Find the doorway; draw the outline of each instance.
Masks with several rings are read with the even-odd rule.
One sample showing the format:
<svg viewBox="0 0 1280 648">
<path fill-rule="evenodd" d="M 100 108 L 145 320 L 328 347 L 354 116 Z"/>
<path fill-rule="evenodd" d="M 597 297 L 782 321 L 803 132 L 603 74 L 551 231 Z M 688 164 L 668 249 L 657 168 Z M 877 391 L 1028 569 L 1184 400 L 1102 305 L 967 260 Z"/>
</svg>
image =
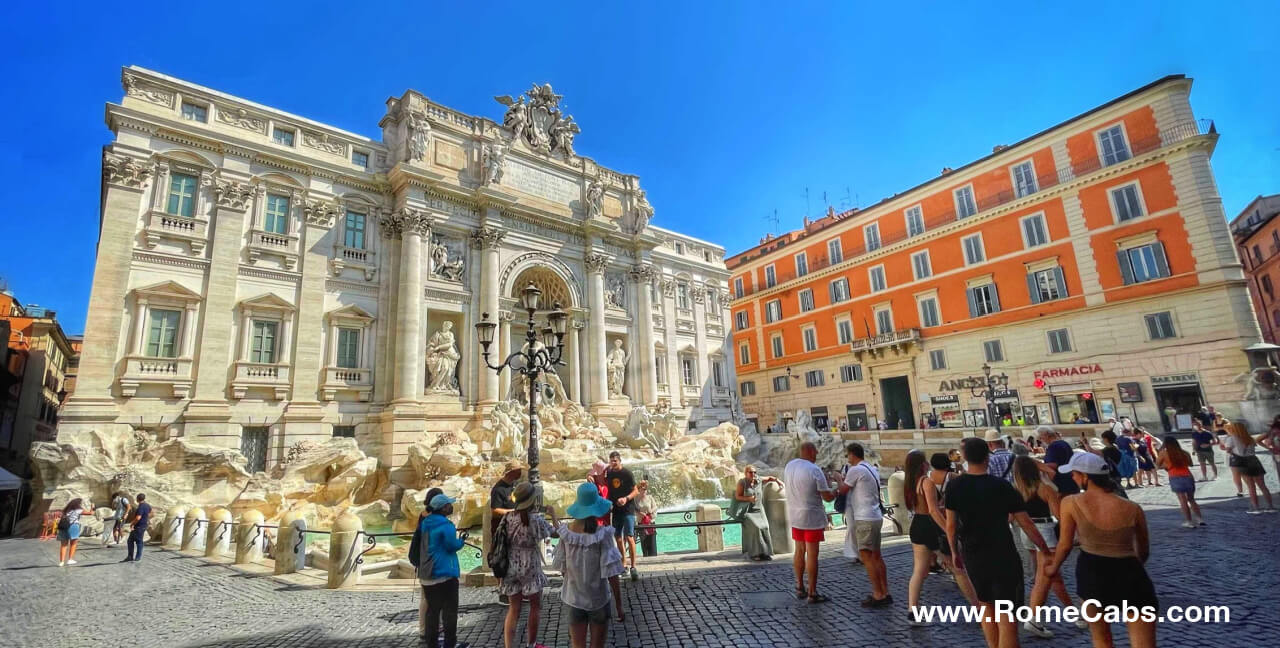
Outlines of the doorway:
<svg viewBox="0 0 1280 648">
<path fill-rule="evenodd" d="M 1167 432 L 1185 431 L 1191 429 L 1193 415 L 1198 413 L 1203 403 L 1198 383 L 1171 387 L 1159 387 L 1154 390 L 1163 428 Z"/>
<path fill-rule="evenodd" d="M 905 375 L 896 377 L 884 378 L 880 380 L 883 408 L 883 419 L 889 429 L 906 429 L 914 426 L 914 416 L 909 381 Z"/>
</svg>

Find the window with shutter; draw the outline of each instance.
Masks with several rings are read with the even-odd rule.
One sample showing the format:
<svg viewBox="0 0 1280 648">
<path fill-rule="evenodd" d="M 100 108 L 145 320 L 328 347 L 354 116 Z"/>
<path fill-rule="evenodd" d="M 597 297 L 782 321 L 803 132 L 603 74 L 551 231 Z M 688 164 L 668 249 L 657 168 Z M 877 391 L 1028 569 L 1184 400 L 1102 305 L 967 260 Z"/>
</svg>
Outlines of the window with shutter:
<svg viewBox="0 0 1280 648">
<path fill-rule="evenodd" d="M 983 343 L 984 351 L 984 355 L 987 362 L 1003 362 L 1004 360 L 1002 345 L 999 340 L 991 340 Z"/>
<path fill-rule="evenodd" d="M 935 350 L 931 350 L 929 354 L 930 360 L 930 365 L 932 370 L 942 370 L 947 368 L 946 360 L 944 351 L 940 349 Z"/>
<path fill-rule="evenodd" d="M 919 305 L 921 316 L 921 325 L 925 327 L 939 326 L 940 322 L 936 298 L 932 297 L 920 299 Z"/>
<path fill-rule="evenodd" d="M 911 256 L 913 268 L 914 278 L 918 280 L 931 276 L 931 266 L 929 254 L 927 250 L 915 253 Z"/>
<path fill-rule="evenodd" d="M 881 244 L 878 226 L 877 222 L 864 226 L 864 238 L 866 251 L 870 252 L 880 248 Z"/>
<path fill-rule="evenodd" d="M 799 292 L 799 303 L 801 312 L 807 312 L 815 309 L 812 291 L 809 289 L 805 289 Z"/>
<path fill-rule="evenodd" d="M 1110 191 L 1117 222 L 1122 222 L 1141 217 L 1143 213 L 1138 194 L 1137 184 L 1130 184 Z"/>
<path fill-rule="evenodd" d="M 1099 139 L 1103 165 L 1108 166 L 1130 159 L 1130 155 L 1121 126 L 1117 125 L 1099 133 Z"/>
<path fill-rule="evenodd" d="M 1012 170 L 1016 196 L 1023 197 L 1035 193 L 1038 189 L 1032 162 L 1029 160 L 1013 166 Z"/>
<path fill-rule="evenodd" d="M 1162 243 L 1157 242 L 1118 251 L 1117 257 L 1124 283 L 1128 285 L 1170 276 L 1170 270 Z"/>
<path fill-rule="evenodd" d="M 925 230 L 921 207 L 915 206 L 905 210 L 905 216 L 908 236 L 915 236 L 921 234 Z"/>
</svg>

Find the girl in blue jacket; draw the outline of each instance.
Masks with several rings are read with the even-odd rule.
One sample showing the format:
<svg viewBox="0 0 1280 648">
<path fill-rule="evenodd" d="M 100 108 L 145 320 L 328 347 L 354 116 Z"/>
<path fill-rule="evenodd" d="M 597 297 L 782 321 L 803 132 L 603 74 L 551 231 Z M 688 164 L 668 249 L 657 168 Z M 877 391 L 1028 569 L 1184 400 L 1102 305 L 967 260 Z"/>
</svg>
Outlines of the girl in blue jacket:
<svg viewBox="0 0 1280 648">
<path fill-rule="evenodd" d="M 422 539 L 421 551 L 425 554 L 419 560 L 419 577 L 427 607 L 423 640 L 433 648 L 438 645 L 440 622 L 444 625 L 444 647 L 449 648 L 466 648 L 467 644 L 458 644 L 456 640 L 460 569 L 456 553 L 463 547 L 467 536 L 466 532 L 459 533 L 454 525 L 448 518 L 454 511 L 453 506 L 455 499 L 441 493 L 431 499 L 429 505 L 430 514 L 422 518 L 419 529 Z"/>
</svg>

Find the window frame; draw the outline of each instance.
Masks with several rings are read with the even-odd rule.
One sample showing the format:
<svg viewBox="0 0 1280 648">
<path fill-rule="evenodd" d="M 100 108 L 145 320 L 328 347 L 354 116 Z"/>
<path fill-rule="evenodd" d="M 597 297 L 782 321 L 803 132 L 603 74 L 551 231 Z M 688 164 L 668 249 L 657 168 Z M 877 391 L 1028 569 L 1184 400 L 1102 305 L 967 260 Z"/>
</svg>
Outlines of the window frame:
<svg viewBox="0 0 1280 648">
<path fill-rule="evenodd" d="M 864 247 L 866 252 L 871 252 L 882 248 L 882 242 L 879 229 L 878 222 L 873 222 L 863 226 Z"/>
<path fill-rule="evenodd" d="M 827 248 L 829 265 L 835 265 L 844 261 L 841 239 L 838 237 L 827 240 Z"/>
<path fill-rule="evenodd" d="M 143 345 L 144 357 L 151 358 L 164 358 L 169 359 L 178 358 L 182 350 L 183 320 L 186 309 L 170 307 L 164 307 L 156 308 L 148 306 L 146 310 L 146 327 L 147 333 Z M 166 343 L 163 337 L 156 339 L 156 314 L 165 314 L 166 320 L 168 314 L 176 315 L 172 329 L 167 329 L 162 325 L 160 329 L 161 337 L 167 332 L 171 333 L 171 339 Z M 164 354 L 166 345 L 170 347 L 171 354 Z M 154 344 L 156 352 L 152 354 L 151 349 Z"/>
<path fill-rule="evenodd" d="M 269 317 L 260 317 L 252 316 L 249 321 L 250 326 L 248 362 L 255 364 L 277 364 L 280 355 L 278 347 L 280 342 L 284 324 L 281 320 Z M 259 324 L 265 328 L 268 324 L 272 327 L 270 359 L 262 360 L 264 349 L 258 347 L 258 341 L 266 338 L 259 335 Z"/>
<path fill-rule="evenodd" d="M 734 312 L 735 324 L 736 330 L 747 330 L 750 326 L 750 322 L 749 311 L 745 310 Z"/>
<path fill-rule="evenodd" d="M 931 264 L 931 258 L 928 248 L 911 254 L 910 256 L 912 267 L 913 276 L 916 281 L 928 278 L 933 276 Z M 924 274 L 919 273 L 920 265 L 917 260 L 921 258 L 924 260 Z"/>
<path fill-rule="evenodd" d="M 929 351 L 929 355 L 930 369 L 933 371 L 942 371 L 948 369 L 945 349 L 934 349 Z"/>
<path fill-rule="evenodd" d="M 903 210 L 906 231 L 909 238 L 923 234 L 926 230 L 923 214 L 922 205 L 914 205 Z M 913 214 L 918 218 L 918 231 L 914 231 L 912 218 Z"/>
<path fill-rule="evenodd" d="M 781 320 L 783 316 L 782 308 L 780 299 L 768 300 L 765 304 L 766 316 L 766 324 L 773 323 Z M 775 308 L 776 306 L 776 316 L 775 313 Z"/>
<path fill-rule="evenodd" d="M 180 103 L 179 112 L 180 117 L 185 121 L 190 121 L 207 124 L 210 110 L 210 104 L 195 101 L 189 98 L 184 98 Z M 195 119 L 187 117 L 185 109 L 189 106 L 203 112 L 200 118 Z"/>
<path fill-rule="evenodd" d="M 756 392 L 754 382 L 752 379 L 747 381 L 741 381 L 739 384 L 739 396 L 755 396 Z"/>
<path fill-rule="evenodd" d="M 1175 320 L 1173 309 L 1159 311 L 1143 314 L 1145 334 L 1148 342 L 1175 339 L 1179 337 L 1178 332 L 1179 328 Z M 1156 337 L 1152 335 L 1152 326 L 1153 318 L 1157 318 L 1161 316 L 1167 317 L 1169 328 L 1169 335 Z"/>
<path fill-rule="evenodd" d="M 795 266 L 796 277 L 802 277 L 808 274 L 809 272 L 807 261 L 807 252 L 799 252 L 793 256 L 793 262 Z"/>
<path fill-rule="evenodd" d="M 1172 277 L 1172 271 L 1168 262 L 1168 258 L 1162 242 L 1155 240 L 1117 249 L 1117 261 L 1120 266 L 1123 285 L 1128 286 Z M 1152 248 L 1152 257 L 1151 261 L 1156 267 L 1157 272 L 1163 270 L 1165 274 L 1159 274 L 1142 279 L 1138 279 L 1133 262 L 1133 252 L 1145 248 Z"/>
<path fill-rule="evenodd" d="M 868 268 L 868 276 L 870 293 L 878 293 L 887 290 L 887 277 L 885 272 L 885 268 L 883 264 L 879 264 Z M 877 276 L 879 279 L 879 285 L 877 288 Z"/>
<path fill-rule="evenodd" d="M 1102 167 L 1107 167 L 1119 164 L 1133 158 L 1133 155 L 1130 138 L 1128 137 L 1127 130 L 1123 121 L 1115 122 L 1094 131 L 1094 140 L 1097 148 L 1098 158 Z M 1125 157 L 1109 163 L 1106 161 L 1103 143 L 1103 136 L 1117 129 L 1119 130 L 1121 140 L 1124 145 L 1125 153 Z"/>
<path fill-rule="evenodd" d="M 917 297 L 917 308 L 921 327 L 923 328 L 940 326 L 942 322 L 941 318 L 940 305 L 936 294 L 930 294 Z M 924 306 L 925 302 L 932 302 L 933 306 L 932 312 L 935 320 L 932 324 L 928 323 Z"/>
<path fill-rule="evenodd" d="M 790 392 L 789 376 L 784 375 L 773 377 L 772 383 L 773 393 Z"/>
<path fill-rule="evenodd" d="M 296 148 L 298 129 L 273 123 L 271 133 L 271 141 L 278 145 L 292 148 Z M 287 142 L 282 141 L 276 134 L 288 134 Z"/>
<path fill-rule="evenodd" d="M 966 293 L 968 297 L 970 308 L 970 316 L 975 319 L 997 313 L 1003 311 L 999 299 L 999 293 L 995 281 L 989 282 L 966 287 Z M 989 289 L 990 293 L 983 302 L 979 302 L 977 291 L 981 290 L 985 291 Z M 982 309 L 978 307 L 982 303 L 987 303 L 991 309 L 985 312 L 980 312 Z"/>
<path fill-rule="evenodd" d="M 366 250 L 369 218 L 367 213 L 348 208 L 345 211 L 343 222 L 343 246 L 350 249 Z M 360 219 L 360 226 L 354 230 L 351 226 L 351 218 L 357 215 Z M 359 245 L 352 245 L 352 231 L 359 233 Z"/>
<path fill-rule="evenodd" d="M 1046 330 L 1046 338 L 1048 346 L 1048 353 L 1052 355 L 1054 354 L 1067 353 L 1074 351 L 1073 345 L 1070 334 L 1069 328 L 1064 327 L 1062 328 Z M 1059 349 L 1055 350 L 1055 339 L 1060 339 L 1063 343 Z"/>
<path fill-rule="evenodd" d="M 351 156 L 351 163 L 358 167 L 368 170 L 370 167 L 370 163 L 372 156 L 370 152 L 352 147 Z M 364 157 L 364 163 L 362 164 L 355 159 L 358 154 Z"/>
<path fill-rule="evenodd" d="M 1028 272 L 1028 291 L 1030 300 L 1033 305 L 1059 300 L 1068 297 L 1070 293 L 1067 289 L 1065 279 L 1065 272 L 1060 264 Z M 1043 274 L 1052 280 L 1057 294 L 1047 298 L 1041 290 L 1040 278 Z"/>
<path fill-rule="evenodd" d="M 828 286 L 829 297 L 832 304 L 842 303 L 851 300 L 851 291 L 849 287 L 848 277 L 839 277 L 829 282 Z M 835 292 L 833 287 L 838 284 L 843 285 L 843 295 L 838 301 L 835 297 Z"/>
<path fill-rule="evenodd" d="M 734 278 L 734 290 L 735 298 L 740 299 L 745 296 L 745 287 L 743 277 L 739 276 Z"/>
<path fill-rule="evenodd" d="M 1025 250 L 1042 246 L 1047 245 L 1052 241 L 1044 212 L 1038 212 L 1019 218 L 1019 228 Z M 1043 235 L 1043 239 L 1038 242 L 1033 242 L 1027 228 L 1028 222 L 1038 222 L 1040 232 L 1038 233 Z"/>
<path fill-rule="evenodd" d="M 972 183 L 969 183 L 952 190 L 953 196 L 953 200 L 956 216 L 956 220 L 962 220 L 973 216 L 979 213 L 979 209 L 977 205 L 975 192 Z M 961 192 L 967 192 L 967 196 L 970 202 L 966 204 L 966 207 L 973 207 L 971 212 L 966 213 L 961 208 Z"/>
<path fill-rule="evenodd" d="M 892 307 L 888 305 L 873 308 L 873 318 L 877 324 L 877 335 L 885 335 L 894 332 L 895 328 Z M 883 314 L 887 315 L 887 328 L 882 326 L 881 315 Z"/>
<path fill-rule="evenodd" d="M 981 232 L 974 232 L 976 233 L 961 237 L 960 241 L 962 246 L 962 255 L 965 267 L 971 267 L 987 262 L 985 251 L 985 243 Z M 966 242 L 973 239 L 977 239 L 977 248 L 980 258 L 975 261 L 970 261 L 968 249 Z"/>
<path fill-rule="evenodd" d="M 816 388 L 825 386 L 825 371 L 821 369 L 813 369 L 805 372 L 805 383 L 807 388 Z"/>
<path fill-rule="evenodd" d="M 1016 198 L 1021 198 L 1035 194 L 1039 191 L 1038 178 L 1036 174 L 1034 161 L 1031 157 L 1010 165 L 1009 170 L 1011 181 Z M 1029 172 L 1030 190 L 1024 193 L 1019 183 L 1017 170 L 1022 167 L 1029 167 Z"/>
<path fill-rule="evenodd" d="M 1139 181 L 1135 180 L 1108 187 L 1107 192 L 1108 201 L 1113 217 L 1113 223 L 1118 224 L 1132 222 L 1143 218 L 1149 215 Z M 1121 212 L 1116 201 L 1116 193 L 1132 188 L 1137 209 L 1139 213 L 1125 218 L 1121 218 Z"/>
<path fill-rule="evenodd" d="M 861 364 L 854 364 L 842 365 L 840 368 L 840 377 L 842 383 L 857 382 L 862 382 L 863 374 Z"/>
<path fill-rule="evenodd" d="M 770 336 L 771 350 L 774 353 L 773 358 L 778 359 L 785 357 L 785 346 L 783 337 L 780 333 L 776 333 Z"/>
<path fill-rule="evenodd" d="M 837 338 L 839 344 L 846 345 L 851 344 L 856 337 L 850 317 L 842 317 L 836 320 Z M 845 330 L 849 331 L 846 340 Z"/>
<path fill-rule="evenodd" d="M 764 272 L 766 289 L 775 287 L 777 284 L 777 278 L 776 269 L 774 264 L 765 265 Z"/>
<path fill-rule="evenodd" d="M 170 170 L 168 174 L 169 178 L 168 187 L 165 193 L 164 212 L 169 215 L 185 218 L 195 218 L 198 210 L 198 200 L 200 181 L 200 177 L 181 171 Z M 191 180 L 191 192 L 189 196 L 184 193 L 175 194 L 174 183 L 179 177 Z M 182 213 L 183 200 L 189 200 L 190 214 Z M 175 197 L 177 200 L 177 211 L 171 211 Z"/>
<path fill-rule="evenodd" d="M 810 312 L 816 308 L 816 303 L 814 300 L 813 293 L 811 288 L 805 288 L 797 291 L 797 300 L 800 312 Z M 808 299 L 808 306 L 806 309 L 806 295 Z"/>
<path fill-rule="evenodd" d="M 745 366 L 750 364 L 750 342 L 744 342 L 739 345 L 739 364 Z"/>
<path fill-rule="evenodd" d="M 1004 353 L 1002 339 L 996 338 L 982 341 L 984 361 L 988 363 L 1003 363 L 1007 361 L 1006 355 Z M 994 349 L 995 353 L 991 353 Z"/>
<path fill-rule="evenodd" d="M 688 354 L 682 354 L 680 358 L 681 376 L 682 386 L 697 386 L 699 378 L 697 372 L 697 365 L 696 358 Z"/>
<path fill-rule="evenodd" d="M 335 356 L 335 367 L 343 369 L 358 369 L 362 368 L 362 348 L 364 340 L 362 340 L 364 329 L 352 326 L 337 326 L 337 334 Z M 350 365 L 343 364 L 344 358 L 344 351 L 343 340 L 344 334 L 355 334 L 354 355 L 354 359 Z"/>
<path fill-rule="evenodd" d="M 819 348 L 816 326 L 808 325 L 801 328 L 802 342 L 802 347 L 806 353 L 816 352 Z"/>
<path fill-rule="evenodd" d="M 267 191 L 263 200 L 262 222 L 261 227 L 263 232 L 284 236 L 290 234 L 292 215 L 294 208 L 292 196 L 274 192 Z M 272 205 L 273 199 L 284 199 L 286 208 L 282 214 L 272 211 Z M 272 217 L 279 219 L 283 224 L 283 232 L 272 228 Z"/>
</svg>

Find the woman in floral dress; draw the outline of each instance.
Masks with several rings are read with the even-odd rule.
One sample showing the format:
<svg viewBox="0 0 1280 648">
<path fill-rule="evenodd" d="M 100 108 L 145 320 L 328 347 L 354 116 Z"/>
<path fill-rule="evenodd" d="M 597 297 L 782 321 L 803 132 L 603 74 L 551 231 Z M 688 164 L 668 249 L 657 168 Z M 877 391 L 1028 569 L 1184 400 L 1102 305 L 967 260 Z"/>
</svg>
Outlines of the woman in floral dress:
<svg viewBox="0 0 1280 648">
<path fill-rule="evenodd" d="M 542 542 L 553 535 L 553 528 L 541 514 L 531 511 L 536 499 L 535 487 L 528 482 L 520 482 L 512 493 L 515 501 L 513 512 L 506 514 L 500 523 L 499 531 L 507 535 L 509 551 L 509 567 L 499 586 L 499 593 L 507 596 L 510 603 L 504 626 L 504 648 L 517 648 L 522 645 L 528 648 L 546 648 L 536 641 L 539 623 L 542 591 L 549 582 L 543 571 Z M 526 644 L 516 644 L 516 636 L 522 604 L 526 600 L 530 603 Z M 546 511 L 555 519 L 553 510 L 548 506 Z"/>
</svg>

